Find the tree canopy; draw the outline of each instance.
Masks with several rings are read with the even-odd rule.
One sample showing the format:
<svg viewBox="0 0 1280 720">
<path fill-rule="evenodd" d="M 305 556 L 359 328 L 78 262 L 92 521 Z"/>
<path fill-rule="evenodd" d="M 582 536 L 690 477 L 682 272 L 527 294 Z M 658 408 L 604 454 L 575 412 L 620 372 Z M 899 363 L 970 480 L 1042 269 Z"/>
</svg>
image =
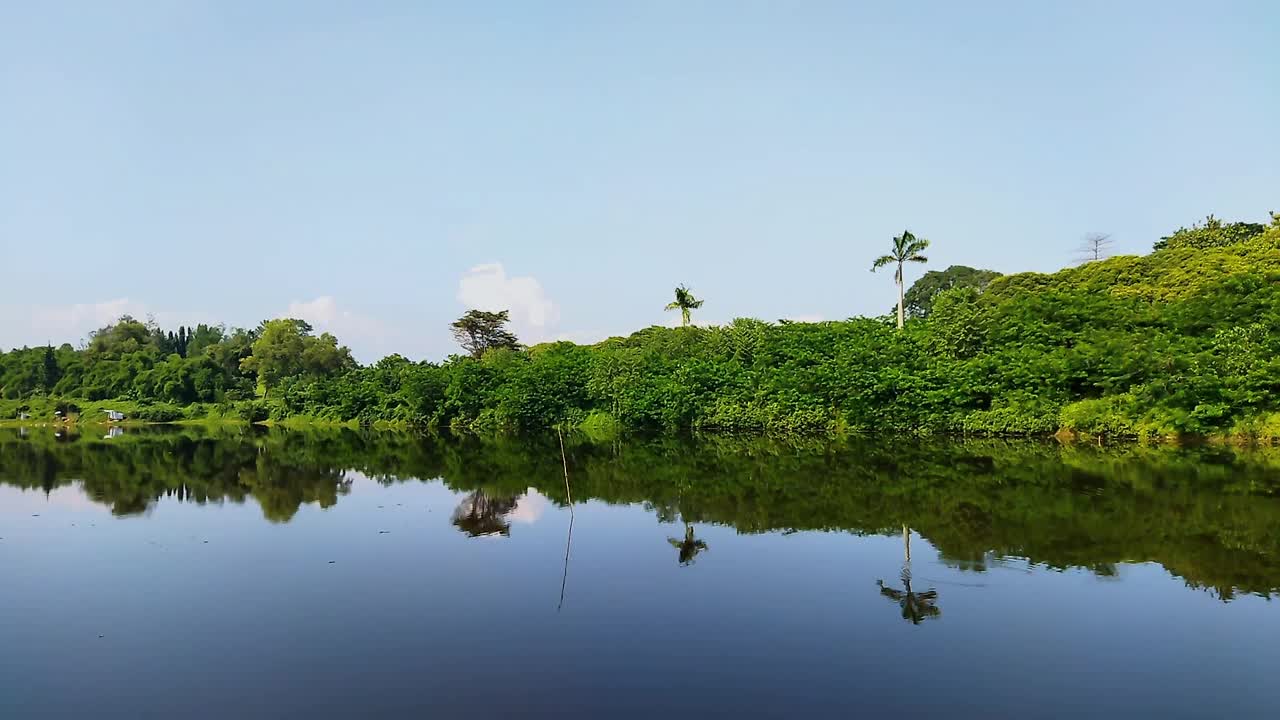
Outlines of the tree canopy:
<svg viewBox="0 0 1280 720">
<path fill-rule="evenodd" d="M 508 310 L 493 312 L 472 309 L 468 311 L 451 325 L 452 333 L 456 341 L 474 358 L 479 359 L 488 351 L 494 349 L 518 350 L 520 346 L 517 337 L 505 328 L 510 319 Z"/>
<path fill-rule="evenodd" d="M 912 284 L 905 294 L 906 312 L 907 316 L 913 318 L 924 318 L 928 316 L 939 293 L 954 288 L 971 288 L 980 291 L 1001 274 L 993 270 L 977 269 L 962 265 L 952 265 L 944 270 L 926 272 L 922 277 Z"/>
<path fill-rule="evenodd" d="M 1202 249 L 1223 247 L 1247 241 L 1260 235 L 1267 230 L 1267 226 L 1259 223 L 1239 222 L 1225 223 L 1211 214 L 1204 221 L 1194 224 L 1189 228 L 1180 228 L 1168 236 L 1163 237 L 1154 246 L 1155 250 L 1169 249 L 1192 248 Z M 1271 213 L 1272 227 L 1280 221 L 1280 217 L 1275 213 Z"/>
<path fill-rule="evenodd" d="M 312 333 L 312 327 L 304 321 L 295 319 L 278 319 L 263 322 L 251 347 L 251 354 L 240 362 L 241 371 L 256 374 L 261 395 L 276 386 L 285 378 L 298 377 L 324 378 L 356 367 L 347 347 L 340 347 L 335 337 L 327 332 L 316 338 Z"/>
<path fill-rule="evenodd" d="M 222 416 L 253 420 L 302 416 L 332 421 L 391 422 L 486 432 L 577 425 L 597 431 L 624 429 L 689 429 L 791 433 L 899 432 L 1030 433 L 1076 432 L 1149 437 L 1195 434 L 1280 438 L 1280 218 L 1257 234 L 1229 244 L 1168 246 L 1145 256 L 1117 256 L 1050 273 L 1022 273 L 991 278 L 990 271 L 950 268 L 913 285 L 921 315 L 899 332 L 882 317 L 815 323 L 776 323 L 743 318 L 724 326 L 645 329 L 590 346 L 561 342 L 521 348 L 504 326 L 507 314 L 474 311 L 454 325 L 469 354 L 437 362 L 415 362 L 397 356 L 360 368 L 331 335 L 316 336 L 299 320 L 273 320 L 253 330 L 179 329 L 174 334 L 129 317 L 93 333 L 81 351 L 65 346 L 20 349 L 0 354 L 0 417 L 51 417 L 54 410 L 110 401 L 140 419 Z"/>
</svg>

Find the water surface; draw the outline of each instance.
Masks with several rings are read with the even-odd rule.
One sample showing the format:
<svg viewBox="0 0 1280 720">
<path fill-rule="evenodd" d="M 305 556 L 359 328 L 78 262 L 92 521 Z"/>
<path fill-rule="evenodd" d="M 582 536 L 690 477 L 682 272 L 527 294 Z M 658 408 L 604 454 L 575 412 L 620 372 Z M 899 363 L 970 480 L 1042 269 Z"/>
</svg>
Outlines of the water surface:
<svg viewBox="0 0 1280 720">
<path fill-rule="evenodd" d="M 1070 447 L 1044 443 L 779 442 L 719 439 L 568 443 L 569 487 L 555 438 L 519 441 L 444 441 L 407 435 L 353 432 L 163 431 L 65 435 L 34 429 L 0 434 L 0 717 L 649 716 L 663 714 L 779 717 L 888 714 L 908 717 L 1269 715 L 1280 702 L 1280 610 L 1270 600 L 1280 589 L 1280 455 L 1272 451 Z"/>
</svg>

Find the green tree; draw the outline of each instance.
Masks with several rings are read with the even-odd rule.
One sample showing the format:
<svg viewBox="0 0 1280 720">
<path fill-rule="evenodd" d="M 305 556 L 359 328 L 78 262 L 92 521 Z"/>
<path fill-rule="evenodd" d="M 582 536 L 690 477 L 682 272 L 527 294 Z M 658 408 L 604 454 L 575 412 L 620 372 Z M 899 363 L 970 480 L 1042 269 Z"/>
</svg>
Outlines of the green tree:
<svg viewBox="0 0 1280 720">
<path fill-rule="evenodd" d="M 87 355 L 96 359 L 118 360 L 125 355 L 145 349 L 158 349 L 155 336 L 148 325 L 128 315 L 124 315 L 116 322 L 91 333 L 86 350 Z"/>
<path fill-rule="evenodd" d="M 973 288 L 980 291 L 1001 274 L 995 270 L 979 269 L 962 265 L 953 265 L 941 271 L 929 271 L 911 285 L 905 294 L 906 313 L 907 317 L 916 318 L 928 317 L 938 294 L 946 290 L 957 288 Z"/>
<path fill-rule="evenodd" d="M 1154 244 L 1154 250 L 1184 248 L 1195 248 L 1202 249 L 1228 246 L 1249 240 L 1263 233 L 1266 228 L 1264 224 L 1241 222 L 1225 223 L 1210 213 L 1202 223 L 1194 223 L 1191 228 L 1180 228 L 1168 236 L 1162 237 L 1160 241 Z"/>
<path fill-rule="evenodd" d="M 312 335 L 312 327 L 304 321 L 296 319 L 277 319 L 263 322 L 252 348 L 252 354 L 240 362 L 242 371 L 256 373 L 259 389 L 262 395 L 288 377 L 305 376 L 320 377 L 331 376 L 356 366 L 348 348 L 339 346 L 335 337 L 327 332 L 318 337 Z"/>
<path fill-rule="evenodd" d="M 505 310 L 494 312 L 470 310 L 451 325 L 451 331 L 456 341 L 475 359 L 480 359 L 488 350 L 502 348 L 515 350 L 520 348 L 518 338 L 504 327 L 509 321 L 509 311 Z"/>
<path fill-rule="evenodd" d="M 189 357 L 199 355 L 209 348 L 223 342 L 226 338 L 226 333 L 223 327 L 198 324 L 196 328 L 188 333 L 186 350 Z"/>
<path fill-rule="evenodd" d="M 51 391 L 61 378 L 62 374 L 52 347 L 51 345 L 47 345 L 44 350 L 42 361 L 43 371 L 43 380 L 45 391 Z"/>
<path fill-rule="evenodd" d="M 918 238 L 909 231 L 904 230 L 901 235 L 893 238 L 893 249 L 891 253 L 881 256 L 874 261 L 872 268 L 873 272 L 885 266 L 896 264 L 895 276 L 899 297 L 897 317 L 897 324 L 899 329 L 903 328 L 905 323 L 905 305 L 903 267 L 906 262 L 926 263 L 928 258 L 921 253 L 929 246 L 929 240 L 922 238 Z"/>
<path fill-rule="evenodd" d="M 984 317 L 978 302 L 978 291 L 972 287 L 956 287 L 941 292 L 935 295 L 929 320 L 928 344 L 931 350 L 943 357 L 955 359 L 964 359 L 972 357 L 980 351 L 985 341 Z"/>
<path fill-rule="evenodd" d="M 699 308 L 703 305 L 704 301 L 696 298 L 690 289 L 683 285 L 681 285 L 674 289 L 674 301 L 665 306 L 665 311 L 680 310 L 682 319 L 682 326 L 688 326 L 691 321 L 691 311 Z"/>
</svg>

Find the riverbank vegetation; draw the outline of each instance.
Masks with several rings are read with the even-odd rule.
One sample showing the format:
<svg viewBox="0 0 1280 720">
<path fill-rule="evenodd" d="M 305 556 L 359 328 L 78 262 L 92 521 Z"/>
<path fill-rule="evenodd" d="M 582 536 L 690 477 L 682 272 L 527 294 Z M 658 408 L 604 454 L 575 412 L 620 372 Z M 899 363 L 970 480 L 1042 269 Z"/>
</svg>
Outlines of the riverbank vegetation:
<svg viewBox="0 0 1280 720">
<path fill-rule="evenodd" d="M 70 414 L 125 407 L 130 418 L 155 421 L 212 418 L 254 422 L 303 418 L 329 422 L 389 423 L 480 431 L 535 430 L 564 425 L 611 429 L 696 429 L 712 431 L 1046 434 L 1058 432 L 1149 438 L 1189 435 L 1280 438 L 1280 215 L 1267 224 L 1208 221 L 1171 233 L 1150 255 L 1112 257 L 1049 273 L 1003 275 L 961 266 L 930 273 L 902 293 L 904 328 L 891 317 L 812 323 L 739 319 L 721 327 L 652 327 L 590 346 L 562 342 L 523 348 L 501 326 L 500 312 L 458 321 L 468 353 L 436 364 L 392 356 L 362 368 L 331 334 L 315 335 L 305 322 L 280 318 L 249 331 L 203 326 L 170 332 L 128 317 L 95 333 L 82 347 L 32 348 L 0 354 L 0 418 L 49 419 L 55 410 Z M 689 295 L 681 312 L 702 304 Z"/>
</svg>

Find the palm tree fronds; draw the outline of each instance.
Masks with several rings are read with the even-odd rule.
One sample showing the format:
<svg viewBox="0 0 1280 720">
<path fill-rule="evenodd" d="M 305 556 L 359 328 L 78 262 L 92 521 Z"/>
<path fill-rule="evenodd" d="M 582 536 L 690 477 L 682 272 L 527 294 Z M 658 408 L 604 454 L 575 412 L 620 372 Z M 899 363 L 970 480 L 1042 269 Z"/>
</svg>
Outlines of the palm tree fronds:
<svg viewBox="0 0 1280 720">
<path fill-rule="evenodd" d="M 908 230 L 904 230 L 902 234 L 892 238 L 893 252 L 876 259 L 871 268 L 873 272 L 886 265 L 896 265 L 894 275 L 895 282 L 898 288 L 899 299 L 897 311 L 898 319 L 898 328 L 902 329 L 905 321 L 904 280 L 904 274 L 903 269 L 906 262 L 926 263 L 929 259 L 921 253 L 929 246 L 929 241 L 924 238 L 918 238 Z"/>
<path fill-rule="evenodd" d="M 926 239 L 913 239 L 911 243 L 906 246 L 906 254 L 909 255 L 921 252 L 929 246 L 929 241 Z"/>
<path fill-rule="evenodd" d="M 680 285 L 674 290 L 675 297 L 674 301 L 665 306 L 665 310 L 669 311 L 677 309 L 681 311 L 683 325 L 688 326 L 691 320 L 691 310 L 699 308 L 703 305 L 703 301 L 697 299 L 689 288 L 684 285 Z"/>
</svg>

